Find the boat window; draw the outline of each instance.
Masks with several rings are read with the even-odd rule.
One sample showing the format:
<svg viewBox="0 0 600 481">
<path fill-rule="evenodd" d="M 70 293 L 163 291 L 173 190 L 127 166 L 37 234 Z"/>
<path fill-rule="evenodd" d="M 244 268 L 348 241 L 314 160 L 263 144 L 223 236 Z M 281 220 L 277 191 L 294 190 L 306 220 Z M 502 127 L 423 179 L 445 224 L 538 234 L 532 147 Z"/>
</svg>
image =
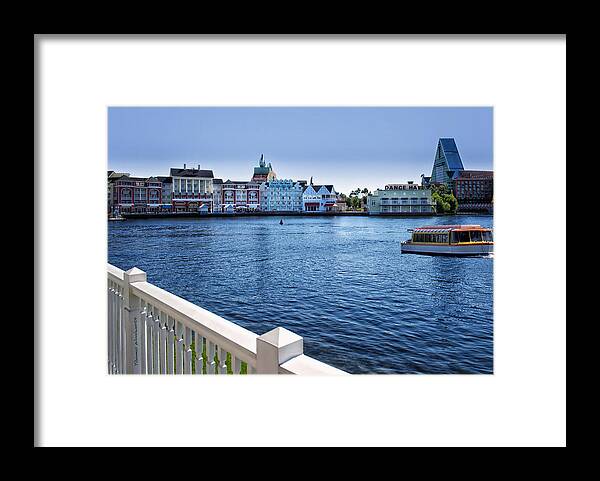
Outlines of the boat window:
<svg viewBox="0 0 600 481">
<path fill-rule="evenodd" d="M 490 231 L 485 231 L 481 234 L 483 234 L 483 240 L 487 242 L 492 242 L 492 232 Z"/>
<path fill-rule="evenodd" d="M 467 231 L 462 231 L 458 233 L 459 235 L 459 242 L 470 242 L 469 232 Z"/>
<path fill-rule="evenodd" d="M 481 242 L 482 240 L 482 232 L 480 231 L 471 231 L 471 242 Z"/>
</svg>

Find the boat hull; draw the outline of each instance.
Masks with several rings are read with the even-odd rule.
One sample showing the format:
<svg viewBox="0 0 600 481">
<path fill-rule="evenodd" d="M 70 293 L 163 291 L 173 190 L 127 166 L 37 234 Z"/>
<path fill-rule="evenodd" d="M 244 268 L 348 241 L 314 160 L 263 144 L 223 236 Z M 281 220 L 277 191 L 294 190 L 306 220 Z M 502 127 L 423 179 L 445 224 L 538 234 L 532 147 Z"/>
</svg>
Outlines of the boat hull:
<svg viewBox="0 0 600 481">
<path fill-rule="evenodd" d="M 493 243 L 479 244 L 455 245 L 447 245 L 443 244 L 439 245 L 433 245 L 406 243 L 401 243 L 401 253 L 410 253 L 432 255 L 459 256 L 478 256 L 487 255 L 493 252 Z"/>
</svg>

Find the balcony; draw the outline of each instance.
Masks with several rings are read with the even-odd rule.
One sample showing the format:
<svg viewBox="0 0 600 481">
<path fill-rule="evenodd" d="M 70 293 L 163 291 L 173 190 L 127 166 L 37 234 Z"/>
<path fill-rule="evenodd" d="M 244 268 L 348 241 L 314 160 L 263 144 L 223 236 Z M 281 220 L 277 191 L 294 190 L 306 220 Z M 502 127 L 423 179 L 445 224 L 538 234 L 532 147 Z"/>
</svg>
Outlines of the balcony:
<svg viewBox="0 0 600 481">
<path fill-rule="evenodd" d="M 146 273 L 136 268 L 125 271 L 108 264 L 108 374 L 289 374 L 312 375 L 346 375 L 347 373 L 303 354 L 303 338 L 288 330 L 278 327 L 260 336 L 248 330 L 147 282 Z"/>
</svg>

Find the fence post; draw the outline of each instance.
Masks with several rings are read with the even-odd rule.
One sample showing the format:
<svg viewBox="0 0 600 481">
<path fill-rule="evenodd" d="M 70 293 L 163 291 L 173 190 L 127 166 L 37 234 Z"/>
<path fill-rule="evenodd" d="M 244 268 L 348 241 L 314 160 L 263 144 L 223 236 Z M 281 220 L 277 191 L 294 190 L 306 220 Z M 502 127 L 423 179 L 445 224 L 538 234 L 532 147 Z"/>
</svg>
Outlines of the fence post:
<svg viewBox="0 0 600 481">
<path fill-rule="evenodd" d="M 141 327 L 140 322 L 140 300 L 131 293 L 130 285 L 135 282 L 143 282 L 147 281 L 146 273 L 135 267 L 124 272 L 124 284 L 125 282 L 123 305 L 123 318 L 125 329 L 126 346 L 125 351 L 126 358 L 125 365 L 125 373 L 129 374 L 141 372 L 140 342 Z"/>
<path fill-rule="evenodd" d="M 256 370 L 258 374 L 278 374 L 280 365 L 294 357 L 303 354 L 303 338 L 292 332 L 284 328 L 278 327 L 262 335 L 257 338 L 257 368 Z"/>
</svg>

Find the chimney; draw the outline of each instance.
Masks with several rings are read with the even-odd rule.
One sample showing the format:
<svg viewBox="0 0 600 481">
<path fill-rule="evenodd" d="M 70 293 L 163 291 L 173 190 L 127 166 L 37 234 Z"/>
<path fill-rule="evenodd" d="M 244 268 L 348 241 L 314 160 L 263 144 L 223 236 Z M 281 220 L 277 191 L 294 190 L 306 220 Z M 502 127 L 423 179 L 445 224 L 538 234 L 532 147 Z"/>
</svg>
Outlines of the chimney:
<svg viewBox="0 0 600 481">
<path fill-rule="evenodd" d="M 183 167 L 185 169 L 186 169 L 186 165 L 184 162 Z"/>
<path fill-rule="evenodd" d="M 200 170 L 200 164 L 198 164 L 198 170 Z"/>
</svg>

